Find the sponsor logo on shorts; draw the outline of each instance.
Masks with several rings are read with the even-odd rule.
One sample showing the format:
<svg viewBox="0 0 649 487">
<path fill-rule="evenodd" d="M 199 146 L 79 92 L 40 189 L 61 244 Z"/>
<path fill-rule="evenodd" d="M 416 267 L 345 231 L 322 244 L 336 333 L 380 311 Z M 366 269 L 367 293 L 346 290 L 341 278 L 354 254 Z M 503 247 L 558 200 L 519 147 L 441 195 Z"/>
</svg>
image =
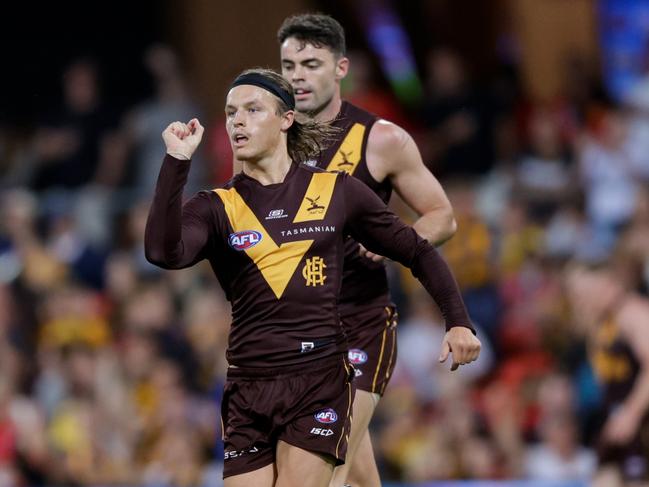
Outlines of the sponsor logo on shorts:
<svg viewBox="0 0 649 487">
<path fill-rule="evenodd" d="M 355 369 L 355 377 L 359 377 L 363 375 L 363 372 L 359 369 Z"/>
<path fill-rule="evenodd" d="M 310 432 L 311 434 L 328 437 L 334 434 L 334 431 L 330 429 L 322 428 L 312 428 Z"/>
<path fill-rule="evenodd" d="M 317 421 L 321 423 L 328 424 L 335 423 L 338 418 L 337 413 L 331 408 L 327 408 L 315 413 L 314 417 Z"/>
<path fill-rule="evenodd" d="M 260 232 L 252 230 L 246 230 L 230 234 L 229 239 L 229 245 L 234 249 L 238 251 L 243 251 L 248 249 L 254 246 L 262 240 L 262 235 Z"/>
<path fill-rule="evenodd" d="M 224 452 L 224 460 L 226 460 L 241 457 L 248 454 L 253 454 L 258 452 L 260 450 L 256 447 L 251 447 L 253 448 L 238 450 L 237 452 L 236 450 L 228 451 Z"/>
<path fill-rule="evenodd" d="M 348 357 L 350 362 L 354 365 L 360 365 L 366 363 L 368 359 L 367 353 L 360 349 L 350 349 L 348 352 Z"/>
</svg>

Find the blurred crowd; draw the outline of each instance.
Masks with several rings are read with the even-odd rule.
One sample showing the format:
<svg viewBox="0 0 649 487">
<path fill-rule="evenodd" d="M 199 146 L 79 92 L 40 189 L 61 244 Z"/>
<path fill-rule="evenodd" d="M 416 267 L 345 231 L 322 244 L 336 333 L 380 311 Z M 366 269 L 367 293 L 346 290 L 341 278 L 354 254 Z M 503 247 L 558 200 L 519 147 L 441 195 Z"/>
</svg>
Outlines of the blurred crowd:
<svg viewBox="0 0 649 487">
<path fill-rule="evenodd" d="M 440 249 L 454 271 L 484 347 L 480 361 L 452 373 L 436 362 L 444 330 L 438 310 L 401 268 L 389 263 L 393 295 L 400 309 L 399 358 L 395 374 L 378 409 L 372 428 L 375 450 L 384 480 L 479 479 L 588 479 L 595 470 L 594 433 L 603 420 L 600 393 L 588 362 L 584 339 L 565 300 L 562 279 L 564 264 L 574 258 L 613 258 L 624 270 L 631 287 L 646 295 L 649 284 L 649 88 L 641 86 L 621 103 L 611 102 L 600 87 L 596 70 L 579 58 L 566 63 L 564 89 L 560 97 L 540 103 L 527 99 L 512 65 L 503 66 L 488 80 L 474 80 L 457 51 L 437 48 L 428 54 L 424 68 L 425 96 L 415 111 L 403 109 L 376 78 L 365 52 L 351 52 L 351 76 L 344 86 L 346 98 L 412 131 L 426 163 L 441 181 L 453 204 L 459 232 Z M 172 50 L 159 44 L 148 49 L 142 60 L 155 82 L 150 98 L 122 111 L 102 95 L 99 60 L 77 59 L 62 71 L 62 98 L 46 108 L 27 135 L 16 139 L 5 126 L 0 131 L 0 485 L 221 485 L 220 410 L 230 309 L 207 265 L 171 273 L 155 268 L 144 260 L 143 229 L 163 150 L 160 134 L 169 122 L 203 115 L 210 132 L 193 164 L 188 192 L 216 186 L 231 176 L 231 157 L 220 114 L 202 114 Z M 412 220 L 396 200 L 395 209 Z"/>
</svg>

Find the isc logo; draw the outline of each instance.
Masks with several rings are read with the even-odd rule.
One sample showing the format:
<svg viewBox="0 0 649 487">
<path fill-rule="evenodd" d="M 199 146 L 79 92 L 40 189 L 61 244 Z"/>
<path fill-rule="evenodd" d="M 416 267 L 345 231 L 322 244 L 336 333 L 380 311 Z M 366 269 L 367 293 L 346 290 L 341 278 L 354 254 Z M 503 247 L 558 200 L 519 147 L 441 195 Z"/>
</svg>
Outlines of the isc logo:
<svg viewBox="0 0 649 487">
<path fill-rule="evenodd" d="M 262 234 L 259 232 L 251 230 L 242 231 L 234 233 L 229 235 L 229 245 L 234 249 L 240 251 L 246 250 L 252 247 L 262 240 Z"/>
<path fill-rule="evenodd" d="M 315 435 L 326 436 L 324 437 L 330 436 L 334 434 L 334 431 L 330 429 L 322 428 L 311 428 L 310 433 Z"/>
<path fill-rule="evenodd" d="M 348 352 L 348 357 L 350 362 L 354 365 L 358 365 L 366 363 L 368 358 L 367 353 L 360 349 L 350 349 Z"/>
<path fill-rule="evenodd" d="M 335 423 L 337 420 L 337 414 L 332 408 L 328 408 L 315 413 L 314 417 L 317 421 L 321 423 L 328 424 Z"/>
</svg>

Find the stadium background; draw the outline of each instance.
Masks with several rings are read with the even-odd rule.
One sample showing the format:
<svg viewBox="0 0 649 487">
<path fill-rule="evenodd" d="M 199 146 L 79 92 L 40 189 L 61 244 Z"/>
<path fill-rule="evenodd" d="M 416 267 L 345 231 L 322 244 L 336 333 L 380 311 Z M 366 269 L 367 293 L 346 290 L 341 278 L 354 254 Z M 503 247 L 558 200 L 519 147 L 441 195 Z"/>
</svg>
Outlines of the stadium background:
<svg viewBox="0 0 649 487">
<path fill-rule="evenodd" d="M 159 134 L 169 121 L 199 115 L 209 130 L 192 170 L 191 188 L 212 187 L 229 177 L 231 156 L 222 123 L 222 104 L 228 82 L 244 67 L 278 65 L 277 28 L 287 14 L 318 10 L 334 15 L 346 28 L 352 68 L 344 87 L 346 98 L 408 128 L 419 143 L 425 162 L 441 180 L 454 205 L 460 231 L 442 250 L 455 272 L 485 348 L 479 362 L 452 374 L 435 363 L 443 332 L 437 310 L 400 268 L 389 265 L 394 297 L 400 307 L 399 364 L 371 428 L 383 479 L 391 485 L 479 486 L 498 485 L 584 486 L 594 467 L 594 432 L 602 420 L 599 392 L 587 362 L 583 342 L 566 309 L 560 283 L 561 266 L 572 256 L 620 255 L 638 290 L 646 294 L 649 282 L 649 3 L 639 0 L 574 0 L 252 1 L 165 1 L 6 6 L 0 103 L 0 485 L 220 485 L 219 402 L 229 309 L 207 267 L 164 273 L 144 261 L 142 239 L 147 206 L 163 150 Z M 397 200 L 393 207 L 411 219 Z"/>
</svg>

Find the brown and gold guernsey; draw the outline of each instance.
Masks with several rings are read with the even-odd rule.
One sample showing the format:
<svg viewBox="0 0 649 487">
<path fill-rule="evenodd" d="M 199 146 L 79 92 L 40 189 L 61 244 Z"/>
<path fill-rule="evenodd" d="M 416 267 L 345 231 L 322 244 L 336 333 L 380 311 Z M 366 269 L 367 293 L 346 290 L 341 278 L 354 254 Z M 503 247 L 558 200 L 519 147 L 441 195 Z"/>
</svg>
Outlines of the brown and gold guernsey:
<svg viewBox="0 0 649 487">
<path fill-rule="evenodd" d="M 589 353 L 592 366 L 596 376 L 603 388 L 605 405 L 609 408 L 614 408 L 625 400 L 632 389 L 639 371 L 639 364 L 630 346 L 620 335 L 619 325 L 610 317 L 599 326 L 589 345 Z"/>
<path fill-rule="evenodd" d="M 145 251 L 150 261 L 164 268 L 184 268 L 204 259 L 209 261 L 231 304 L 233 320 L 229 337 L 227 357 L 230 364 L 242 367 L 273 367 L 299 364 L 345 352 L 347 345 L 339 323 L 338 298 L 341 283 L 344 252 L 344 235 L 351 234 L 370 249 L 409 266 L 441 308 L 449 323 L 459 326 L 471 326 L 455 282 L 448 268 L 436 251 L 396 217 L 366 186 L 343 173 L 330 173 L 301 164 L 293 164 L 282 183 L 264 185 L 242 173 L 236 176 L 222 188 L 199 193 L 182 205 L 182 192 L 191 163 L 167 156 L 163 162 L 145 232 Z"/>
<path fill-rule="evenodd" d="M 340 130 L 335 142 L 322 152 L 316 162 L 317 167 L 330 171 L 344 171 L 358 179 L 370 188 L 386 205 L 389 201 L 392 193 L 392 187 L 388 179 L 380 183 L 373 178 L 368 169 L 366 158 L 366 150 L 369 133 L 378 117 L 343 100 L 340 112 L 332 124 Z M 376 263 L 360 255 L 358 242 L 349 236 L 345 241 L 345 256 L 341 294 L 339 299 L 341 316 L 347 316 L 366 308 L 391 306 L 385 265 L 381 262 Z"/>
</svg>

